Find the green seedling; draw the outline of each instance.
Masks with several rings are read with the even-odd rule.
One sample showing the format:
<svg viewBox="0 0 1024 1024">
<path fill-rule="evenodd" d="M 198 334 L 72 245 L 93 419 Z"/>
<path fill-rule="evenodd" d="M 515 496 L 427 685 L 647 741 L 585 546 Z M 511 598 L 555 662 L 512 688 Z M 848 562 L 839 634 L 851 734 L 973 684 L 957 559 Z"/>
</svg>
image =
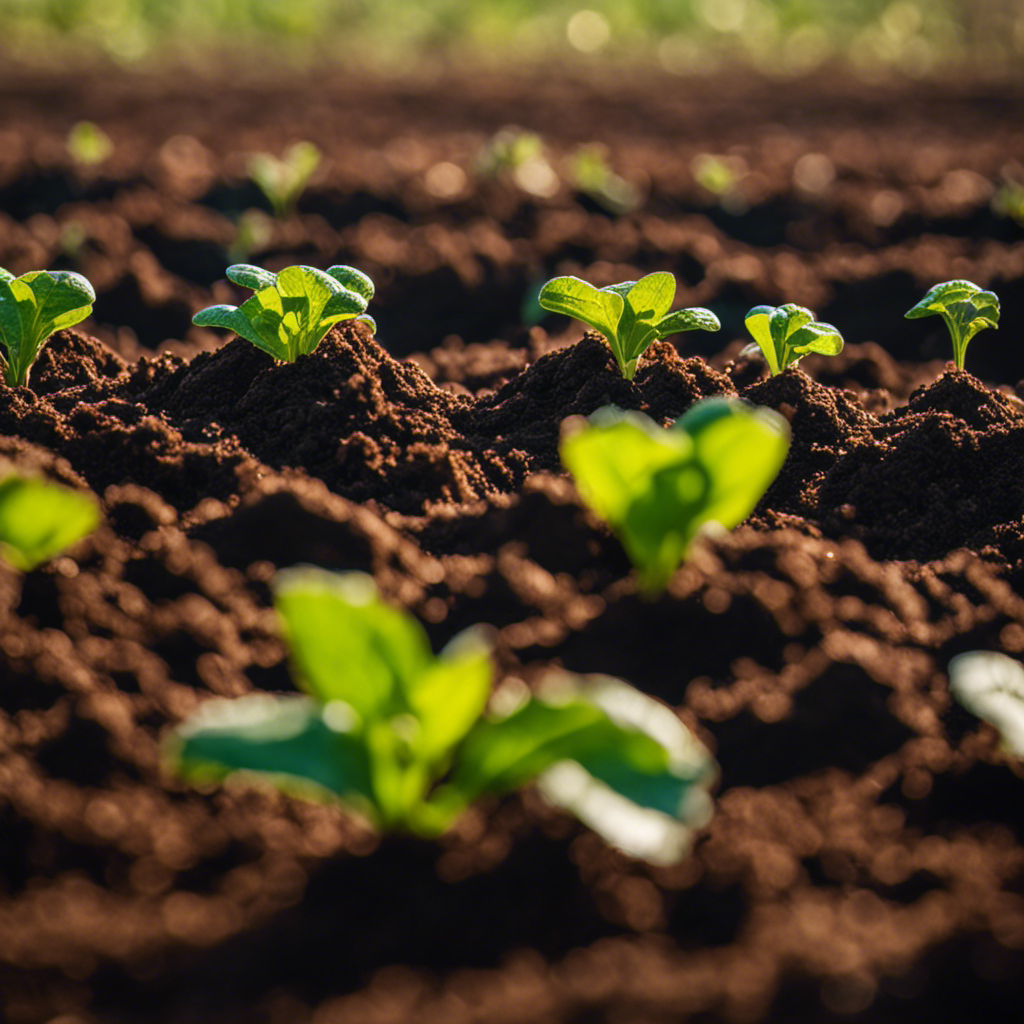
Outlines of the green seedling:
<svg viewBox="0 0 1024 1024">
<path fill-rule="evenodd" d="M 374 286 L 369 277 L 354 268 L 342 265 L 332 266 L 326 272 L 307 266 L 293 266 L 276 273 L 248 264 L 236 264 L 227 268 L 226 275 L 234 283 L 254 290 L 254 294 L 239 307 L 222 304 L 208 307 L 195 314 L 192 322 L 198 326 L 212 326 L 230 329 L 279 361 L 291 362 L 314 351 L 334 323 L 353 318 L 368 324 L 373 332 L 377 331 L 374 319 L 363 312 L 374 293 Z"/>
<path fill-rule="evenodd" d="M 1007 751 L 1017 757 L 1024 757 L 1024 666 L 1004 654 L 986 651 L 973 651 L 956 656 L 949 662 L 948 671 L 951 692 L 964 707 L 996 728 Z"/>
<path fill-rule="evenodd" d="M 710 310 L 698 307 L 668 312 L 676 292 L 675 278 L 671 273 L 662 271 L 649 274 L 641 279 L 598 288 L 574 276 L 557 277 L 547 282 L 540 291 L 539 303 L 545 309 L 579 319 L 602 333 L 609 343 L 623 376 L 629 381 L 635 377 L 638 360 L 654 340 L 676 333 L 695 329 L 720 330 L 720 321 Z"/>
<path fill-rule="evenodd" d="M 504 794 L 536 780 L 547 800 L 574 810 L 579 817 L 631 854 L 666 863 L 679 858 L 688 847 L 693 828 L 704 823 L 711 809 L 707 789 L 715 776 L 714 762 L 671 710 L 620 681 L 601 677 L 552 676 L 541 693 L 531 695 L 521 683 L 493 696 L 490 646 L 479 627 L 459 634 L 435 657 L 423 628 L 410 614 L 381 602 L 371 577 L 360 573 L 335 574 L 305 566 L 280 573 L 275 586 L 275 602 L 291 652 L 292 674 L 305 695 L 276 697 L 265 694 L 233 700 L 211 700 L 169 736 L 165 746 L 169 766 L 193 783 L 210 784 L 234 775 L 266 781 L 309 798 L 336 799 L 380 830 L 435 836 L 445 832 L 472 803 L 486 794 Z"/>
<path fill-rule="evenodd" d="M 571 160 L 572 178 L 577 188 L 589 196 L 611 213 L 621 215 L 636 209 L 640 204 L 642 198 L 639 190 L 631 183 L 614 172 L 609 163 L 606 148 L 598 143 L 580 147 Z"/>
<path fill-rule="evenodd" d="M 249 158 L 248 169 L 251 178 L 263 192 L 271 204 L 276 217 L 284 219 L 294 215 L 297 202 L 321 162 L 321 152 L 312 142 L 302 141 L 289 146 L 279 159 L 268 153 L 256 153 Z"/>
<path fill-rule="evenodd" d="M 584 427 L 568 427 L 561 443 L 561 458 L 574 477 L 583 500 L 611 526 L 638 571 L 641 589 L 652 594 L 664 588 L 700 532 L 714 523 L 729 530 L 747 517 L 778 473 L 788 452 L 790 433 L 787 421 L 776 412 L 735 399 L 712 398 L 697 403 L 667 430 L 642 414 L 606 407 L 591 416 Z"/>
<path fill-rule="evenodd" d="M 273 236 L 273 222 L 271 217 L 262 210 L 248 209 L 240 215 L 235 225 L 235 236 L 228 250 L 229 258 L 235 263 L 245 263 L 256 253 L 265 250 L 269 245 Z"/>
<path fill-rule="evenodd" d="M 937 285 L 930 289 L 923 299 L 905 314 L 906 318 L 915 319 L 934 314 L 942 315 L 950 334 L 957 368 L 964 369 L 965 352 L 968 344 L 975 334 L 985 328 L 997 328 L 1000 314 L 1000 303 L 996 295 L 967 280 L 952 280 Z"/>
<path fill-rule="evenodd" d="M 77 164 L 84 166 L 94 166 L 108 159 L 114 148 L 112 141 L 104 131 L 91 121 L 80 121 L 73 126 L 67 135 L 66 144 L 68 153 Z"/>
<path fill-rule="evenodd" d="M 98 508 L 91 498 L 79 492 L 41 479 L 10 475 L 0 479 L 0 557 L 19 570 L 27 571 L 50 559 L 94 530 L 99 522 Z"/>
<path fill-rule="evenodd" d="M 483 178 L 509 178 L 522 190 L 540 197 L 550 197 L 556 193 L 560 184 L 558 176 L 545 154 L 543 141 L 539 135 L 516 126 L 506 126 L 498 131 L 483 147 L 476 158 L 475 173 Z"/>
<path fill-rule="evenodd" d="M 45 343 L 54 332 L 76 325 L 91 313 L 96 296 L 91 284 L 80 274 L 68 271 L 32 271 L 17 277 L 0 267 L 0 342 L 6 353 L 0 360 L 5 382 L 10 386 L 27 385 L 31 368 Z"/>
<path fill-rule="evenodd" d="M 778 374 L 807 354 L 814 353 L 834 356 L 842 351 L 844 343 L 840 332 L 832 325 L 814 320 L 814 313 L 791 302 L 778 307 L 763 305 L 752 308 L 745 316 L 746 326 L 766 359 L 772 375 Z"/>
</svg>

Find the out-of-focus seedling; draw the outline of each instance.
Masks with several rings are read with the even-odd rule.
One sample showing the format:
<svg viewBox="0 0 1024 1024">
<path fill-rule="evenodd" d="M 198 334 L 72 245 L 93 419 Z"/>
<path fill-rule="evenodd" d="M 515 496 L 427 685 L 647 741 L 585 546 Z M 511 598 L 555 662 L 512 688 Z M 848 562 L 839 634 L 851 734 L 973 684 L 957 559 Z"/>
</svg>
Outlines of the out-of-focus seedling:
<svg viewBox="0 0 1024 1024">
<path fill-rule="evenodd" d="M 31 368 L 44 344 L 54 332 L 76 325 L 91 313 L 96 296 L 91 284 L 80 274 L 69 271 L 31 271 L 17 277 L 0 267 L 0 342 L 6 353 L 0 360 L 5 382 L 9 385 L 27 385 Z"/>
<path fill-rule="evenodd" d="M 14 474 L 0 478 L 0 557 L 19 570 L 27 571 L 50 559 L 94 530 L 99 522 L 99 511 L 94 501 L 86 495 L 63 486 L 38 479 Z"/>
<path fill-rule="evenodd" d="M 690 168 L 695 181 L 704 189 L 715 197 L 720 207 L 728 213 L 739 216 L 746 211 L 748 204 L 740 185 L 748 170 L 743 158 L 704 153 L 700 153 L 692 159 Z"/>
<path fill-rule="evenodd" d="M 524 191 L 542 198 L 550 197 L 558 191 L 560 184 L 559 177 L 546 156 L 543 141 L 539 135 L 516 126 L 506 126 L 498 131 L 484 146 L 476 157 L 475 172 L 481 178 L 508 178 Z"/>
<path fill-rule="evenodd" d="M 280 573 L 275 587 L 277 607 L 291 651 L 292 673 L 306 696 L 252 696 L 236 700 L 212 700 L 169 736 L 165 748 L 170 766 L 195 783 L 217 782 L 234 773 L 266 780 L 310 798 L 337 798 L 380 830 L 436 836 L 448 829 L 471 803 L 486 794 L 503 794 L 536 780 L 548 801 L 564 806 L 627 853 L 661 863 L 676 861 L 688 850 L 693 829 L 705 823 L 712 807 L 707 790 L 716 774 L 713 760 L 671 710 L 617 679 L 553 675 L 542 692 L 517 694 L 504 714 L 486 712 L 493 685 L 489 643 L 476 627 L 458 635 L 435 657 L 422 627 L 410 614 L 381 602 L 371 577 L 358 573 L 337 574 L 301 567 Z"/>
<path fill-rule="evenodd" d="M 364 311 L 375 290 L 369 277 L 354 268 L 342 265 L 332 266 L 326 272 L 307 266 L 293 266 L 276 273 L 252 265 L 236 264 L 227 268 L 226 276 L 235 283 L 254 290 L 254 294 L 239 307 L 222 304 L 208 307 L 195 314 L 192 322 L 198 326 L 214 326 L 230 329 L 279 361 L 294 362 L 299 356 L 312 353 L 334 323 L 353 318 L 367 323 L 375 333 L 376 323 Z"/>
<path fill-rule="evenodd" d="M 638 188 L 612 170 L 608 160 L 607 150 L 601 143 L 582 146 L 571 158 L 571 174 L 576 187 L 589 196 L 611 213 L 620 215 L 633 211 L 641 204 L 642 196 Z"/>
<path fill-rule="evenodd" d="M 673 575 L 699 532 L 713 522 L 729 530 L 748 516 L 778 473 L 789 449 L 790 433 L 787 421 L 776 412 L 733 399 L 712 398 L 697 403 L 669 429 L 663 429 L 643 414 L 606 407 L 593 414 L 583 427 L 568 426 L 561 444 L 562 460 L 574 477 L 583 500 L 611 526 L 637 569 L 641 588 L 649 593 L 661 590 Z"/>
<path fill-rule="evenodd" d="M 763 305 L 752 308 L 745 316 L 746 326 L 766 359 L 772 376 L 778 374 L 807 354 L 814 353 L 834 356 L 842 351 L 844 343 L 840 332 L 832 324 L 814 321 L 814 313 L 791 302 L 778 307 Z"/>
<path fill-rule="evenodd" d="M 273 236 L 273 222 L 269 215 L 258 209 L 248 209 L 240 215 L 235 225 L 235 236 L 228 250 L 228 256 L 235 263 L 244 263 L 256 253 L 265 250 L 270 243 Z"/>
<path fill-rule="evenodd" d="M 986 651 L 973 651 L 956 656 L 949 662 L 948 671 L 951 692 L 961 704 L 974 714 L 996 728 L 1007 751 L 1017 757 L 1024 757 L 1024 665 L 1001 653 Z"/>
<path fill-rule="evenodd" d="M 964 369 L 965 354 L 968 343 L 981 330 L 989 327 L 997 329 L 1000 315 L 1000 303 L 996 295 L 967 280 L 952 280 L 934 286 L 920 301 L 905 314 L 905 318 L 914 319 L 935 314 L 941 315 L 950 333 L 957 368 Z"/>
<path fill-rule="evenodd" d="M 113 143 L 107 134 L 92 121 L 79 121 L 71 128 L 67 136 L 66 143 L 68 152 L 76 164 L 83 166 L 94 166 L 108 159 L 114 148 Z"/>
<path fill-rule="evenodd" d="M 695 329 L 720 330 L 720 321 L 710 310 L 699 307 L 669 311 L 676 292 L 675 278 L 670 272 L 655 272 L 640 279 L 598 288 L 574 276 L 557 277 L 547 282 L 540 291 L 539 302 L 543 308 L 579 319 L 602 333 L 609 343 L 623 376 L 630 381 L 635 376 L 638 360 L 654 340 L 676 333 Z"/>
<path fill-rule="evenodd" d="M 288 218 L 294 214 L 297 202 L 321 162 L 321 152 L 312 142 L 302 141 L 289 146 L 280 159 L 268 153 L 256 153 L 249 158 L 248 169 L 250 177 L 264 193 L 271 204 L 276 217 L 282 219 Z"/>
</svg>

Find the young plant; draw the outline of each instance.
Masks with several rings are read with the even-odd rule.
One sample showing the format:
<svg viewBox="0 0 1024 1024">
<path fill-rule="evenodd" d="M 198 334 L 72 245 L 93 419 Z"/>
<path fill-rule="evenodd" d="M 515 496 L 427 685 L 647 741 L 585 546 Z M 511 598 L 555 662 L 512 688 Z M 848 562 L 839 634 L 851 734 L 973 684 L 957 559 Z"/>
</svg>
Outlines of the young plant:
<svg viewBox="0 0 1024 1024">
<path fill-rule="evenodd" d="M 211 700 L 169 736 L 165 748 L 170 766 L 195 783 L 218 782 L 235 773 L 265 780 L 310 798 L 336 798 L 381 830 L 436 836 L 448 829 L 469 805 L 483 795 L 507 793 L 537 779 L 545 798 L 575 811 L 580 818 L 633 855 L 670 863 L 687 851 L 693 827 L 704 823 L 711 809 L 707 788 L 715 776 L 714 762 L 671 710 L 616 679 L 556 676 L 540 694 L 500 690 L 491 704 L 512 704 L 501 712 L 485 712 L 493 689 L 489 646 L 477 627 L 458 635 L 435 657 L 422 627 L 410 614 L 381 602 L 372 578 L 360 573 L 337 574 L 307 567 L 281 572 L 275 586 L 276 604 L 291 651 L 292 674 L 305 696 L 256 695 L 236 700 Z"/>
<path fill-rule="evenodd" d="M 544 285 L 539 296 L 539 303 L 545 309 L 579 319 L 602 333 L 609 343 L 623 376 L 628 380 L 634 379 L 639 359 L 653 341 L 675 333 L 696 329 L 713 331 L 720 329 L 720 321 L 710 310 L 698 307 L 668 312 L 676 292 L 675 278 L 670 272 L 655 272 L 640 279 L 608 286 L 600 289 L 574 276 L 555 277 Z"/>
<path fill-rule="evenodd" d="M 8 386 L 27 385 L 31 368 L 44 344 L 54 332 L 76 325 L 90 315 L 96 296 L 91 284 L 81 275 L 71 271 L 32 271 L 17 277 L 0 267 L 0 343 L 6 351 L 6 357 L 0 355 L 0 368 Z"/>
<path fill-rule="evenodd" d="M 972 651 L 954 657 L 949 663 L 948 670 L 951 692 L 961 704 L 974 714 L 993 725 L 999 733 L 1006 749 L 1016 757 L 1024 757 L 1024 665 L 1001 653 L 986 651 Z"/>
<path fill-rule="evenodd" d="M 914 319 L 934 314 L 941 315 L 951 335 L 956 367 L 963 370 L 966 347 L 975 334 L 985 328 L 997 328 L 1000 315 L 1000 303 L 996 295 L 967 280 L 952 280 L 934 286 L 920 301 L 905 314 L 905 318 Z"/>
<path fill-rule="evenodd" d="M 577 188 L 588 195 L 613 215 L 621 215 L 635 210 L 642 201 L 641 193 L 634 185 L 613 171 L 608 160 L 607 150 L 602 144 L 591 144 L 580 147 L 572 157 L 571 166 L 572 178 Z"/>
<path fill-rule="evenodd" d="M 0 557 L 19 570 L 27 571 L 50 559 L 94 530 L 99 523 L 99 511 L 94 501 L 84 494 L 44 480 L 9 474 L 0 480 Z"/>
<path fill-rule="evenodd" d="M 353 318 L 368 324 L 373 332 L 377 331 L 374 319 L 363 312 L 374 293 L 374 285 L 368 276 L 351 267 L 340 265 L 330 267 L 326 272 L 307 266 L 293 266 L 276 273 L 248 264 L 235 264 L 227 268 L 226 275 L 232 282 L 254 290 L 254 294 L 239 307 L 221 304 L 208 307 L 195 314 L 192 322 L 199 326 L 214 326 L 230 329 L 279 361 L 294 362 L 299 356 L 312 353 L 334 323 Z"/>
<path fill-rule="evenodd" d="M 542 198 L 551 197 L 558 191 L 560 184 L 558 175 L 545 155 L 544 143 L 539 135 L 516 126 L 506 126 L 498 131 L 483 147 L 476 158 L 475 171 L 478 176 L 486 178 L 509 178 L 523 191 Z"/>
<path fill-rule="evenodd" d="M 297 201 L 321 162 L 321 152 L 312 142 L 302 141 L 289 146 L 279 159 L 268 153 L 256 153 L 251 156 L 248 163 L 249 175 L 262 191 L 270 202 L 275 216 L 280 219 L 288 218 L 294 214 Z"/>
<path fill-rule="evenodd" d="M 745 321 L 747 328 L 765 357 L 772 375 L 778 374 L 810 352 L 835 356 L 842 351 L 844 343 L 840 332 L 832 325 L 814 320 L 814 313 L 791 302 L 778 307 L 765 305 L 754 307 L 746 313 Z"/>
<path fill-rule="evenodd" d="M 593 414 L 582 428 L 567 428 L 561 444 L 561 458 L 574 477 L 583 500 L 611 526 L 638 571 L 641 588 L 648 593 L 660 591 L 669 581 L 700 531 L 713 522 L 728 530 L 746 518 L 779 472 L 788 451 L 790 434 L 787 421 L 776 412 L 735 399 L 712 398 L 697 403 L 667 430 L 642 414 L 606 407 Z"/>
<path fill-rule="evenodd" d="M 66 143 L 68 153 L 77 164 L 84 166 L 93 166 L 103 162 L 112 154 L 114 147 L 110 137 L 92 121 L 79 121 L 71 128 L 67 136 Z"/>
</svg>

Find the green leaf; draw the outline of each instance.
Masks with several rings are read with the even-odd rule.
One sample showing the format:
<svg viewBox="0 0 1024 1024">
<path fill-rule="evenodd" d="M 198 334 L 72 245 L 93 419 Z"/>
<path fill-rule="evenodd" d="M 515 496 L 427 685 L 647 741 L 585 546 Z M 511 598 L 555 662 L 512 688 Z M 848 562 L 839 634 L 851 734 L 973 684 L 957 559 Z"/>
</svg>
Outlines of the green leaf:
<svg viewBox="0 0 1024 1024">
<path fill-rule="evenodd" d="M 193 317 L 192 322 L 198 326 L 222 327 L 233 331 L 276 359 L 284 362 L 289 357 L 286 343 L 278 338 L 276 329 L 263 333 L 239 307 L 220 304 L 199 311 Z M 263 311 L 257 303 L 254 311 Z"/>
<path fill-rule="evenodd" d="M 257 266 L 245 264 L 233 264 L 227 268 L 226 275 L 231 281 L 241 286 L 256 290 L 275 286 L 277 282 L 277 274 Z"/>
<path fill-rule="evenodd" d="M 749 310 L 745 318 L 746 325 L 769 365 L 771 374 L 778 374 L 809 352 L 834 355 L 842 350 L 843 340 L 838 330 L 830 324 L 816 322 L 810 310 L 792 303 L 788 303 L 778 307 L 758 306 Z"/>
<path fill-rule="evenodd" d="M 581 320 L 602 333 L 611 342 L 616 336 L 618 323 L 623 311 L 624 303 L 622 296 L 613 292 L 598 289 L 587 282 L 572 276 L 556 277 L 546 283 L 541 290 L 538 300 L 543 308 Z"/>
<path fill-rule="evenodd" d="M 1024 666 L 1002 653 L 981 651 L 973 651 L 956 656 L 949 662 L 948 671 L 951 691 L 958 701 L 970 711 L 996 728 L 1006 749 L 1016 757 L 1024 757 Z"/>
<path fill-rule="evenodd" d="M 15 275 L 0 266 L 0 281 L 7 282 L 14 280 Z"/>
<path fill-rule="evenodd" d="M 46 340 L 55 332 L 76 325 L 90 314 L 96 297 L 91 284 L 79 274 L 67 271 L 33 271 L 15 278 L 10 276 L 0 279 L 0 341 L 7 350 L 5 378 L 10 385 L 27 385 L 30 370 Z"/>
<path fill-rule="evenodd" d="M 938 313 L 947 308 L 950 303 L 969 298 L 982 291 L 981 287 L 963 278 L 938 284 L 931 288 L 921 300 L 905 314 L 905 318 L 917 318 Z"/>
<path fill-rule="evenodd" d="M 99 522 L 99 511 L 94 501 L 84 494 L 40 479 L 9 476 L 0 481 L 0 555 L 15 567 L 27 571 L 50 559 L 94 530 Z"/>
<path fill-rule="evenodd" d="M 367 302 L 374 297 L 375 289 L 373 282 L 368 276 L 355 268 L 344 265 L 335 265 L 328 268 L 326 272 L 345 288 L 363 297 Z"/>
<path fill-rule="evenodd" d="M 377 328 L 377 324 L 373 317 L 366 314 L 362 314 L 354 318 L 359 322 L 365 323 L 370 327 L 371 333 L 376 334 Z"/>
<path fill-rule="evenodd" d="M 966 280 L 958 279 L 936 285 L 913 307 L 905 314 L 906 318 L 914 319 L 933 314 L 941 315 L 949 330 L 954 352 L 954 360 L 958 368 L 963 369 L 966 349 L 969 342 L 981 329 L 998 327 L 1000 312 L 999 298 L 993 292 L 981 289 L 978 285 Z"/>
<path fill-rule="evenodd" d="M 674 276 L 668 272 L 655 272 L 643 277 L 630 289 L 625 297 L 628 303 L 633 307 L 638 319 L 648 321 L 659 320 L 666 315 L 675 297 L 676 285 Z"/>
<path fill-rule="evenodd" d="M 838 355 L 844 347 L 844 341 L 838 329 L 831 325 L 823 322 L 812 322 L 793 332 L 788 339 L 793 350 L 801 354 L 810 352 L 832 356 Z"/>
<path fill-rule="evenodd" d="M 292 672 L 301 688 L 322 702 L 344 701 L 364 723 L 406 710 L 404 698 L 431 664 L 431 652 L 424 629 L 412 616 L 381 601 L 372 578 L 364 573 L 332 573 L 307 566 L 279 572 L 275 582 L 275 606 L 281 617 L 291 652 Z"/>
<path fill-rule="evenodd" d="M 276 216 L 283 218 L 292 215 L 296 202 L 321 162 L 320 150 L 308 140 L 294 144 L 288 148 L 280 159 L 266 153 L 258 153 L 251 156 L 249 162 L 249 175 L 270 201 Z"/>
<path fill-rule="evenodd" d="M 255 774 L 282 788 L 293 789 L 302 795 L 322 795 L 321 790 L 355 803 L 362 812 L 372 816 L 373 798 L 365 746 L 347 729 L 344 715 L 330 705 L 325 707 L 305 696 L 277 697 L 261 694 L 234 699 L 206 701 L 192 718 L 171 732 L 165 744 L 165 759 L 178 774 L 195 783 L 215 782 L 235 773 Z"/>
<path fill-rule="evenodd" d="M 697 329 L 709 331 L 716 331 L 721 328 L 721 324 L 717 316 L 708 309 L 701 307 L 680 309 L 668 314 L 656 323 L 657 338 L 663 338 L 671 334 Z"/>
</svg>

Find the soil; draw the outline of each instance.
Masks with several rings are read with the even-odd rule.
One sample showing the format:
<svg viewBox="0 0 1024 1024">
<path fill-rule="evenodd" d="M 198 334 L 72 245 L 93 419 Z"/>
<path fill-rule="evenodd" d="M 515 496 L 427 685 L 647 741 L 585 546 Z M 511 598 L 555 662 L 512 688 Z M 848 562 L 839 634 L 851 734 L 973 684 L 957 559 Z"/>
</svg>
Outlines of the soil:
<svg viewBox="0 0 1024 1024">
<path fill-rule="evenodd" d="M 7 75 L 0 112 L 0 264 L 17 273 L 46 265 L 83 271 L 99 293 L 93 319 L 51 338 L 25 388 L 0 387 L 0 468 L 40 473 L 100 497 L 104 525 L 54 562 L 23 575 L 0 563 L 0 1018 L 13 1024 L 388 1024 L 620 1024 L 1018 1020 L 1024 1013 L 1024 767 L 1001 750 L 996 733 L 952 702 L 945 673 L 951 656 L 975 648 L 1024 654 L 1024 366 L 1014 340 L 1024 328 L 1024 228 L 991 209 L 992 188 L 1024 154 L 1021 89 L 1006 85 L 631 79 L 613 84 L 546 76 L 258 83 Z M 534 681 L 552 666 L 617 675 L 674 706 L 720 762 L 715 814 L 682 864 L 660 869 L 626 858 L 531 791 L 478 806 L 439 842 L 377 837 L 341 810 L 244 787 L 190 790 L 161 769 L 160 737 L 208 697 L 293 690 L 269 597 L 274 571 L 297 562 L 372 572 L 384 594 L 422 619 L 436 647 L 477 621 L 495 626 L 497 676 Z M 557 456 L 561 421 L 613 403 L 667 423 L 708 395 L 738 395 L 788 417 L 794 442 L 782 472 L 745 525 L 699 546 L 659 599 L 641 598 L 621 546 L 581 503 Z M 352 322 L 335 327 L 314 354 L 281 366 L 245 342 L 190 326 L 195 309 L 238 296 L 223 278 L 238 212 L 264 202 L 245 177 L 244 152 L 313 139 L 329 162 L 253 260 L 267 265 L 354 263 L 377 281 L 378 338 Z M 656 342 L 627 383 L 600 337 L 552 316 L 524 326 L 535 285 L 553 273 L 579 273 L 602 285 L 657 268 L 677 273 L 680 304 L 712 306 L 724 330 Z M 619 218 L 568 186 L 540 199 L 503 180 L 474 179 L 439 197 L 430 169 L 447 162 L 466 169 L 490 133 L 511 122 L 542 132 L 556 163 L 581 142 L 605 141 L 614 167 L 647 191 L 642 207 Z M 810 357 L 775 379 L 742 352 L 742 314 L 756 302 L 801 301 L 845 333 L 839 358 Z M 931 283 L 966 276 L 1001 295 L 1004 322 L 971 342 L 967 372 L 951 367 L 941 323 L 901 318 Z M 745 160 L 744 208 L 720 203 L 692 179 L 690 159 L 705 151 Z M 76 167 L 63 148 L 68 127 L 89 117 L 114 138 L 115 154 L 99 168 Z"/>
</svg>

